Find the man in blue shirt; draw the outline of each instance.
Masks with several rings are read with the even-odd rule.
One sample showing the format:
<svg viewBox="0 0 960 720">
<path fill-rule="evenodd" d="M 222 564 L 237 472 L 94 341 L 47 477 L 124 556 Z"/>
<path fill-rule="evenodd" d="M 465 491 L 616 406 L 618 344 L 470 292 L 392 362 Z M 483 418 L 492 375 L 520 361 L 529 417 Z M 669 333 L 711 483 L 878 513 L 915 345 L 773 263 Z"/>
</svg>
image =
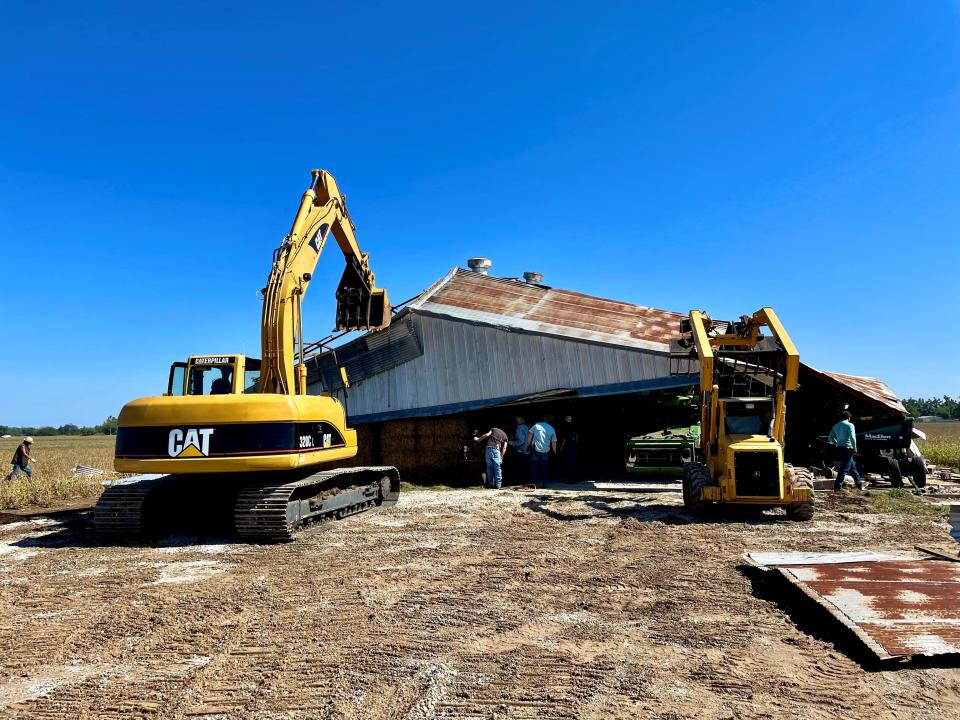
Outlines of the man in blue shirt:
<svg viewBox="0 0 960 720">
<path fill-rule="evenodd" d="M 514 437 L 510 444 L 516 449 L 520 470 L 521 482 L 530 482 L 530 455 L 528 445 L 529 428 L 522 416 L 515 417 L 516 427 Z"/>
<path fill-rule="evenodd" d="M 557 437 L 554 428 L 545 420 L 540 420 L 530 430 L 527 442 L 532 451 L 531 464 L 531 481 L 535 488 L 544 486 L 548 478 L 548 464 L 550 451 L 556 454 Z"/>
<path fill-rule="evenodd" d="M 855 427 L 851 421 L 851 412 L 843 411 L 841 420 L 833 426 L 827 440 L 836 447 L 836 451 L 840 464 L 834 488 L 838 492 L 842 490 L 845 475 L 850 474 L 853 479 L 858 490 L 863 490 L 862 480 L 855 463 L 854 458 L 856 451 L 856 432 Z"/>
</svg>

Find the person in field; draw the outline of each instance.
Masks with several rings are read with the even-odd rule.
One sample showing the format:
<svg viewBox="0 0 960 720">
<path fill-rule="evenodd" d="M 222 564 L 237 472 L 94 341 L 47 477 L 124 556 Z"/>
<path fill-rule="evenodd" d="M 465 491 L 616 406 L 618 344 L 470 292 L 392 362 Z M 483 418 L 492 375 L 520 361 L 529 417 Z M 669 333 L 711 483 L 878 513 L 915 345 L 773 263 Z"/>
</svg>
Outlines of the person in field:
<svg viewBox="0 0 960 720">
<path fill-rule="evenodd" d="M 12 466 L 12 470 L 6 477 L 7 482 L 10 480 L 22 470 L 28 477 L 32 477 L 32 470 L 29 463 L 36 463 L 36 461 L 30 453 L 33 442 L 33 438 L 29 436 L 24 438 L 23 442 L 19 445 L 11 461 Z"/>
<path fill-rule="evenodd" d="M 853 479 L 858 490 L 863 490 L 863 483 L 854 459 L 857 448 L 856 443 L 856 432 L 855 427 L 851 421 L 852 414 L 848 411 L 844 411 L 839 422 L 834 425 L 827 440 L 836 447 L 836 452 L 840 465 L 834 486 L 834 490 L 838 492 L 842 490 L 845 475 L 849 474 Z"/>
</svg>

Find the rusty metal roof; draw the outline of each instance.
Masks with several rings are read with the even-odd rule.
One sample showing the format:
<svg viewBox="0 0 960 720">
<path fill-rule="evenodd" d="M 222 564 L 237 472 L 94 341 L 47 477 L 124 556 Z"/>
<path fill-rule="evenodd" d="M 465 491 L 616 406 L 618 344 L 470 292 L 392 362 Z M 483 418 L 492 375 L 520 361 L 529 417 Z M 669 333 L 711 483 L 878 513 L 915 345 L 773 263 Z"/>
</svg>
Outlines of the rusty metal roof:
<svg viewBox="0 0 960 720">
<path fill-rule="evenodd" d="M 679 337 L 679 324 L 683 314 L 601 298 L 565 290 L 453 268 L 444 278 L 436 283 L 410 304 L 410 309 L 428 314 L 455 318 L 483 324 L 588 341 L 667 352 L 669 340 Z"/>
<path fill-rule="evenodd" d="M 882 660 L 920 655 L 960 654 L 960 563 L 933 557 L 905 557 L 859 553 L 748 553 L 744 559 L 757 567 L 776 570 L 853 632 Z"/>
<path fill-rule="evenodd" d="M 829 382 L 840 385 L 861 395 L 872 401 L 907 416 L 908 412 L 896 395 L 883 381 L 877 378 L 822 371 L 805 364 L 802 365 L 808 370 Z"/>
</svg>

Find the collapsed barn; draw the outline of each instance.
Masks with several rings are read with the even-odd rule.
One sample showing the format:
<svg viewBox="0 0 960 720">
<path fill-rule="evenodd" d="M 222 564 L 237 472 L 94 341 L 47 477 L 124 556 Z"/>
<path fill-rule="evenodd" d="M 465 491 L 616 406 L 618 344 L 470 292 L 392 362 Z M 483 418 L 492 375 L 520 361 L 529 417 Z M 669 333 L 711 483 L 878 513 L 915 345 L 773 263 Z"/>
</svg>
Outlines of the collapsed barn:
<svg viewBox="0 0 960 720">
<path fill-rule="evenodd" d="M 345 405 L 351 425 L 358 430 L 360 453 L 354 462 L 363 465 L 395 464 L 405 478 L 418 482 L 476 481 L 478 467 L 469 439 L 495 425 L 511 433 L 516 415 L 531 421 L 547 417 L 560 422 L 570 415 L 579 432 L 579 467 L 589 476 L 615 477 L 624 473 L 624 442 L 630 437 L 672 426 L 689 425 L 693 416 L 690 404 L 676 401 L 695 392 L 697 374 L 670 375 L 669 340 L 678 337 L 682 314 L 548 287 L 537 273 L 525 273 L 525 280 L 491 276 L 480 263 L 471 270 L 455 268 L 415 298 L 399 307 L 391 325 L 308 359 L 309 392 L 333 392 Z M 859 384 L 834 374 L 832 384 L 818 381 L 819 372 L 803 366 L 800 389 L 788 412 L 790 429 L 791 443 L 807 452 L 817 436 L 823 436 L 844 406 L 877 408 L 876 399 Z M 894 395 L 883 409 L 900 423 L 906 416 Z M 339 367 L 346 369 L 350 388 L 343 387 Z"/>
</svg>

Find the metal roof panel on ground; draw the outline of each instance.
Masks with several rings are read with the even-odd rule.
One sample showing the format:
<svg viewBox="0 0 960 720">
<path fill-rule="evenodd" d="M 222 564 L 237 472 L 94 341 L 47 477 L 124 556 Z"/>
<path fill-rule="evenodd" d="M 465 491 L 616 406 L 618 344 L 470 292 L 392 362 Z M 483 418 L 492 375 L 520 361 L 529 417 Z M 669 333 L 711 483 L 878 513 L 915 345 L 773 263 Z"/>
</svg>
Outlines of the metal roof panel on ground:
<svg viewBox="0 0 960 720">
<path fill-rule="evenodd" d="M 908 412 L 892 390 L 881 380 L 877 378 L 822 371 L 815 368 L 803 362 L 802 367 L 832 384 L 837 384 L 854 391 L 871 401 L 902 414 L 906 416 Z"/>
<path fill-rule="evenodd" d="M 774 569 L 848 628 L 881 660 L 917 655 L 960 654 L 960 563 L 931 557 L 892 557 L 885 554 L 853 553 L 747 553 L 743 559 L 761 569 Z"/>
<path fill-rule="evenodd" d="M 410 304 L 411 310 L 501 327 L 587 341 L 666 352 L 670 340 L 679 337 L 679 323 L 686 315 L 534 284 L 453 268 L 440 282 L 436 283 Z"/>
</svg>

